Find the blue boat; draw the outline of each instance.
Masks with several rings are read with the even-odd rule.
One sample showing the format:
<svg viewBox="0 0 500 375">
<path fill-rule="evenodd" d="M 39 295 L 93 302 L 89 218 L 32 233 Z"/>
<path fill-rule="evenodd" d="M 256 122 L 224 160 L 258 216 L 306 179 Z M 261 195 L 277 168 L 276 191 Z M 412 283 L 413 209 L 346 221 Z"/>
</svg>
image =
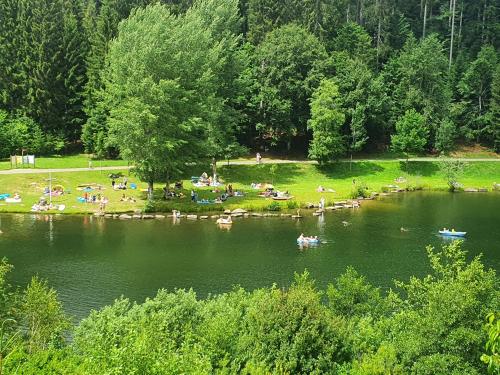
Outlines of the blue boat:
<svg viewBox="0 0 500 375">
<path fill-rule="evenodd" d="M 453 231 L 455 230 L 449 231 L 451 230 L 441 230 L 438 232 L 442 235 L 446 236 L 461 237 L 465 237 L 465 236 L 467 232 Z"/>
</svg>

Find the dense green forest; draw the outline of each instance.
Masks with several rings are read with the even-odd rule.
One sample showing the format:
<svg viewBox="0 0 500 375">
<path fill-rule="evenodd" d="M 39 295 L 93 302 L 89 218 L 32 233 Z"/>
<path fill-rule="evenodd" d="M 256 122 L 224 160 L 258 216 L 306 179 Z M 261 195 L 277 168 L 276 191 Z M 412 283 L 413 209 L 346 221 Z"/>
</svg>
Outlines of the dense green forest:
<svg viewBox="0 0 500 375">
<path fill-rule="evenodd" d="M 257 150 L 296 150 L 323 161 L 361 151 L 395 150 L 404 152 L 451 151 L 457 142 L 473 142 L 500 149 L 500 68 L 499 61 L 500 10 L 497 0 L 252 0 L 196 1 L 188 0 L 5 0 L 0 3 L 0 158 L 24 150 L 43 154 L 80 149 L 102 156 L 116 156 L 120 152 L 126 157 L 135 152 L 127 134 L 112 131 L 140 121 L 167 134 L 170 152 L 182 153 L 187 150 L 190 157 L 218 157 L 235 155 L 244 151 L 241 146 Z M 157 140 L 147 139 L 140 143 L 153 147 Z M 138 118 L 140 110 L 147 110 L 150 116 Z M 404 141 L 415 137 L 419 139 L 415 145 Z"/>
<path fill-rule="evenodd" d="M 295 280 L 289 288 L 269 287 L 249 292 L 239 288 L 225 294 L 198 299 L 193 290 L 169 292 L 161 289 L 155 297 L 138 304 L 123 298 L 98 311 L 94 311 L 74 327 L 64 314 L 56 293 L 46 283 L 35 277 L 24 291 L 13 291 L 6 281 L 11 267 L 4 260 L 0 267 L 0 289 L 2 322 L 0 372 L 7 374 L 208 374 L 367 374 L 472 375 L 486 373 L 489 366 L 492 373 L 499 374 L 500 358 L 498 351 L 500 328 L 497 315 L 488 313 L 500 311 L 498 281 L 495 271 L 486 269 L 477 257 L 468 262 L 457 241 L 438 250 L 428 249 L 430 265 L 429 276 L 396 282 L 393 288 L 384 292 L 368 283 L 362 275 L 349 268 L 324 290 L 319 290 L 307 272 L 295 276 Z"/>
<path fill-rule="evenodd" d="M 23 150 L 43 154 L 81 149 L 99 156 L 121 156 L 134 163 L 140 176 L 146 181 L 174 179 L 188 162 L 235 157 L 249 149 L 300 152 L 323 163 L 356 153 L 392 150 L 404 153 L 436 152 L 447 153 L 459 143 L 477 143 L 498 150 L 500 146 L 500 5 L 495 0 L 223 0 L 5 0 L 0 3 L 0 158 Z"/>
</svg>

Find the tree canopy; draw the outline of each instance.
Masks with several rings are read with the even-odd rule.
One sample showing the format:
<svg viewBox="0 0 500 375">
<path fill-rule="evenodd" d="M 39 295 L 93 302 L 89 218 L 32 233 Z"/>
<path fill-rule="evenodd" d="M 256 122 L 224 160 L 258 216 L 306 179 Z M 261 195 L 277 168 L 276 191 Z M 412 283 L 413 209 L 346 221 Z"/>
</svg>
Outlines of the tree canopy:
<svg viewBox="0 0 500 375">
<path fill-rule="evenodd" d="M 288 152 L 292 146 L 294 153 L 307 155 L 314 134 L 306 126 L 312 116 L 310 108 L 313 93 L 323 79 L 335 79 L 340 93 L 338 100 L 346 116 L 341 132 L 347 141 L 342 156 L 353 153 L 388 149 L 399 118 L 410 109 L 424 115 L 429 130 L 426 145 L 422 152 L 450 152 L 459 144 L 477 143 L 497 150 L 499 137 L 496 100 L 499 42 L 499 7 L 491 0 L 428 0 L 399 2 L 386 0 L 224 0 L 216 2 L 207 0 L 5 0 L 0 5 L 0 108 L 11 118 L 26 118 L 38 127 L 46 144 L 38 153 L 52 153 L 77 148 L 99 156 L 115 157 L 120 154 L 110 125 L 116 118 L 111 112 L 109 76 L 110 64 L 116 63 L 112 48 L 114 39 L 121 39 L 119 22 L 126 23 L 142 9 L 159 4 L 176 20 L 169 23 L 172 28 L 184 28 L 183 45 L 188 56 L 199 56 L 200 43 L 206 38 L 212 39 L 211 48 L 220 47 L 219 64 L 212 72 L 211 91 L 215 99 L 204 110 L 205 114 L 198 128 L 210 140 L 207 157 L 222 158 L 236 150 L 252 149 Z M 164 47 L 161 40 L 145 48 L 138 43 L 152 43 L 149 35 L 137 35 L 137 45 L 143 50 L 155 46 L 159 51 L 155 64 L 148 64 L 153 69 L 168 68 L 175 72 L 185 72 L 193 68 L 194 59 L 159 61 L 164 49 L 176 50 L 174 46 Z M 197 44 L 200 30 L 190 29 L 195 14 L 205 34 Z M 198 77 L 195 73 L 191 86 L 196 87 Z M 151 27 L 144 18 L 144 30 Z M 23 143 L 22 148 L 33 147 Z M 10 149 L 2 154 L 15 152 Z"/>
</svg>

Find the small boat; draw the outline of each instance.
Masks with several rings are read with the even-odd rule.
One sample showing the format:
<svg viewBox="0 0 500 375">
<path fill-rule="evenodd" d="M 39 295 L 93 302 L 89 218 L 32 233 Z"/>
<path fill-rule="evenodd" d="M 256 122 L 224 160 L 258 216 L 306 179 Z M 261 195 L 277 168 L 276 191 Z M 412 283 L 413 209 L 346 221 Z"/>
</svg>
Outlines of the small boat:
<svg viewBox="0 0 500 375">
<path fill-rule="evenodd" d="M 229 218 L 221 218 L 217 219 L 216 223 L 220 225 L 231 225 L 233 223 L 231 217 L 227 217 Z"/>
<path fill-rule="evenodd" d="M 302 238 L 297 238 L 297 242 L 299 245 L 308 244 L 319 244 L 320 240 L 317 238 L 308 237 L 304 237 Z"/>
<path fill-rule="evenodd" d="M 455 230 L 449 231 L 451 230 L 439 230 L 439 233 L 442 235 L 447 236 L 464 237 L 466 237 L 465 236 L 467 232 L 453 231 Z"/>
</svg>

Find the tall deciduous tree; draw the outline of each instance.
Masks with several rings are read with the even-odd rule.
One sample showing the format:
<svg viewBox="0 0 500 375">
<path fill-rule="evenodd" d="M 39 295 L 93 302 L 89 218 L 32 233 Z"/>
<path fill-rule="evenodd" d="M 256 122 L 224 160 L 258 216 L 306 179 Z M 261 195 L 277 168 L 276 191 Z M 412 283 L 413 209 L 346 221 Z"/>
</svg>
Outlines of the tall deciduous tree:
<svg viewBox="0 0 500 375">
<path fill-rule="evenodd" d="M 118 36 L 110 48 L 106 90 L 111 109 L 109 118 L 110 130 L 123 157 L 133 162 L 139 175 L 149 184 L 149 196 L 152 197 L 153 182 L 160 179 L 168 181 L 187 168 L 186 164 L 206 155 L 206 136 L 212 113 L 221 102 L 217 96 L 218 80 L 217 72 L 225 66 L 223 44 L 214 40 L 211 31 L 207 29 L 200 11 L 203 7 L 193 8 L 180 18 L 172 15 L 165 6 L 156 5 L 136 9 L 128 20 L 120 24 Z"/>
<path fill-rule="evenodd" d="M 322 162 L 327 162 L 333 160 L 345 152 L 345 143 L 341 131 L 343 125 L 345 120 L 345 116 L 342 112 L 337 102 L 339 94 L 338 87 L 334 81 L 326 79 L 321 81 L 320 86 L 313 92 L 311 103 L 311 118 L 308 122 L 308 128 L 312 131 L 313 137 L 309 147 L 309 157 Z"/>
</svg>

